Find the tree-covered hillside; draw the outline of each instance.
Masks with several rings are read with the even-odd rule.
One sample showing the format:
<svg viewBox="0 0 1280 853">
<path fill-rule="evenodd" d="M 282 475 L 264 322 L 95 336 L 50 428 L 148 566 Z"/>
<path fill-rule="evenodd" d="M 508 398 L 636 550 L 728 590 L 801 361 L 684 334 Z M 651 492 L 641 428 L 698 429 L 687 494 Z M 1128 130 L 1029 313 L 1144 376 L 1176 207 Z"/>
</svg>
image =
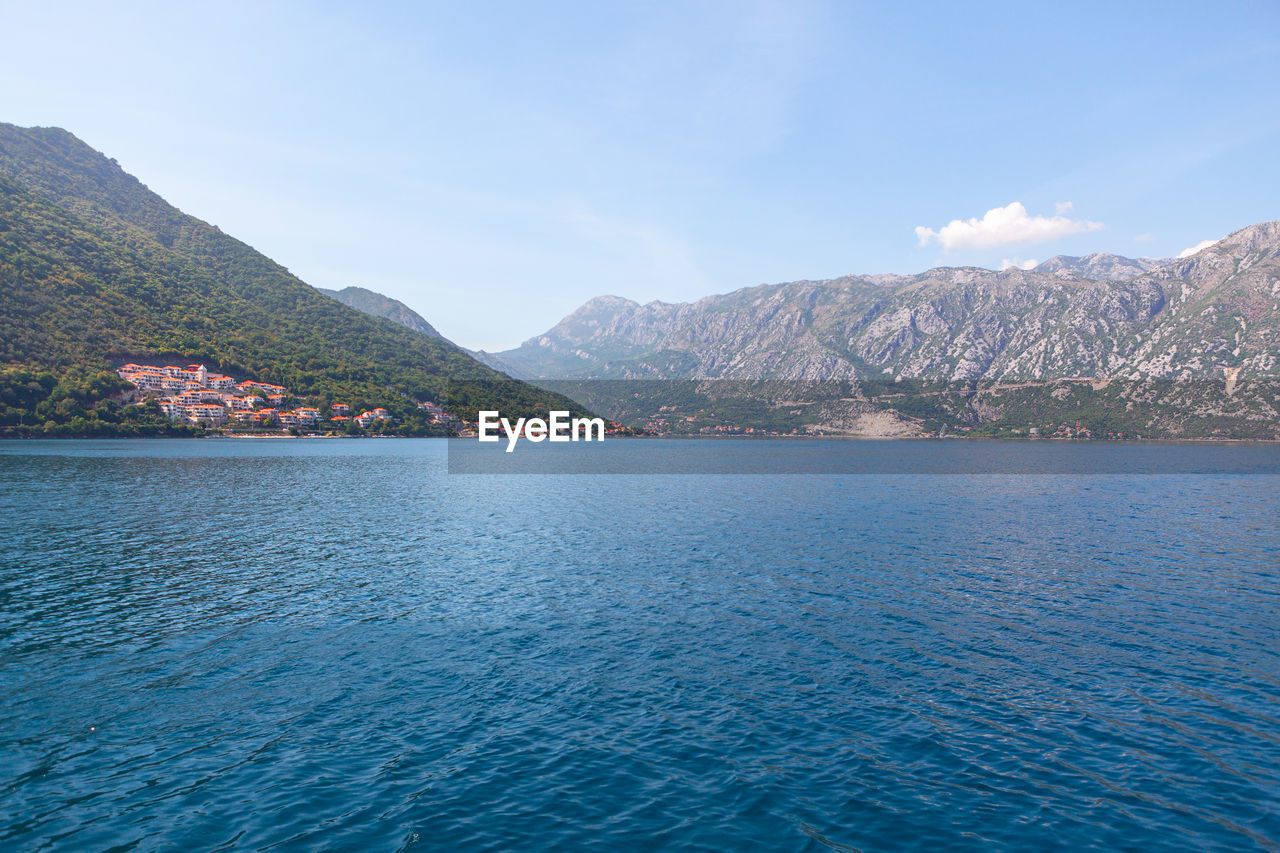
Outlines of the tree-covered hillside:
<svg viewBox="0 0 1280 853">
<path fill-rule="evenodd" d="M 287 385 L 293 392 L 323 401 L 342 399 L 356 405 L 381 405 L 412 422 L 418 400 L 444 398 L 449 379 L 480 380 L 491 398 L 448 401 L 451 409 L 466 418 L 481 406 L 519 413 L 578 407 L 553 394 L 510 379 L 477 362 L 453 344 L 356 311 L 326 297 L 250 247 L 168 204 L 115 164 L 63 130 L 0 125 L 0 364 L 5 372 L 0 381 L 8 425 L 37 422 L 30 382 L 56 385 L 69 376 L 87 377 L 88 385 L 108 391 L 95 377 L 128 358 L 181 358 L 237 375 Z M 44 420 L 60 425 L 102 409 L 110 397 L 90 394 L 74 414 L 47 411 Z"/>
</svg>

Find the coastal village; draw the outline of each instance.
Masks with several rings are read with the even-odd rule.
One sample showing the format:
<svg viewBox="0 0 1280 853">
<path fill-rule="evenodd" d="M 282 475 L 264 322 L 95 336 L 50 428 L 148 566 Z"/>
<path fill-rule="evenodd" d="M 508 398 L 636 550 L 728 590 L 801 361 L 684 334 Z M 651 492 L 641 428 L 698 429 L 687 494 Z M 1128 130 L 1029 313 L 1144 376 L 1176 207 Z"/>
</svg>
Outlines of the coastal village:
<svg viewBox="0 0 1280 853">
<path fill-rule="evenodd" d="M 352 415 L 350 404 L 332 402 L 324 416 L 318 407 L 305 405 L 288 408 L 291 396 L 285 386 L 253 380 L 236 381 L 235 377 L 209 371 L 204 365 L 164 366 L 129 363 L 117 368 L 117 374 L 145 394 L 154 395 L 162 412 L 175 421 L 211 426 L 236 425 L 260 429 L 313 429 L 344 430 L 352 421 L 364 430 L 378 422 L 391 422 L 395 420 L 386 409 L 379 407 Z M 433 423 L 452 424 L 458 420 L 433 402 L 419 403 Z"/>
<path fill-rule="evenodd" d="M 353 413 L 349 403 L 331 402 L 323 413 L 317 405 L 288 405 L 302 402 L 281 385 L 250 379 L 238 381 L 230 375 L 212 372 L 200 364 L 158 366 L 147 364 L 127 363 L 116 369 L 117 375 L 137 388 L 141 396 L 153 397 L 162 412 L 174 421 L 213 428 L 257 433 L 306 430 L 325 433 L 346 432 L 352 424 L 363 430 L 382 424 L 393 425 L 397 420 L 383 407 Z M 606 435 L 683 435 L 768 437 L 829 435 L 826 431 L 803 425 L 781 430 L 722 423 L 713 411 L 677 412 L 675 406 L 664 406 L 640 428 L 628 428 L 611 420 L 606 428 Z M 1011 430 L 1010 435 L 1032 438 L 1121 440 L 1132 437 L 1123 432 L 1104 431 L 1097 434 L 1080 420 L 1041 427 Z M 446 427 L 451 435 L 475 435 L 474 424 L 462 421 L 434 402 L 417 403 L 431 423 Z M 959 437 L 971 432 L 973 426 L 957 425 L 950 433 L 945 427 L 916 434 L 923 438 Z"/>
</svg>

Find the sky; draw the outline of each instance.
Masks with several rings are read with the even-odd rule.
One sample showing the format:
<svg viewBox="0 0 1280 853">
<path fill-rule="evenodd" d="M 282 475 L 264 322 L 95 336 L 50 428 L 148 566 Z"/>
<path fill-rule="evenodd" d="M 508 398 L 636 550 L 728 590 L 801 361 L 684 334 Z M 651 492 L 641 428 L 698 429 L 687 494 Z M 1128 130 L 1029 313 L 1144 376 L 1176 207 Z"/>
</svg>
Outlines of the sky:
<svg viewBox="0 0 1280 853">
<path fill-rule="evenodd" d="M 496 352 L 539 334 L 595 295 L 682 302 L 757 284 L 883 272 L 910 273 L 941 265 L 1026 265 L 1056 255 L 1107 251 L 1128 256 L 1167 257 L 1280 214 L 1280 3 L 980 3 L 734 2 L 714 3 L 67 3 L 0 0 L 6 47 L 0 53 L 0 122 L 63 127 L 112 158 L 173 204 L 241 239 L 317 287 L 363 286 L 402 300 L 458 344 Z"/>
</svg>

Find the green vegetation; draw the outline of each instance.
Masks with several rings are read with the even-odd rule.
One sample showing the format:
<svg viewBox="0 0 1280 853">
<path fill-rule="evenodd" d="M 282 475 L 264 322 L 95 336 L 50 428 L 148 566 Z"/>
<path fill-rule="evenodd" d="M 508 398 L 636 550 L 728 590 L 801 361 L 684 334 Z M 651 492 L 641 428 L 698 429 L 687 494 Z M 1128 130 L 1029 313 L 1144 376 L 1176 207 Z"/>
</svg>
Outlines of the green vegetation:
<svg viewBox="0 0 1280 853">
<path fill-rule="evenodd" d="M 201 428 L 175 423 L 162 413 L 152 400 L 142 404 L 127 404 L 120 399 L 129 386 L 110 372 L 87 373 L 76 369 L 60 376 L 52 373 L 10 368 L 0 370 L 0 434 L 25 437 L 110 436 L 140 437 L 159 436 L 196 436 L 204 432 Z"/>
<path fill-rule="evenodd" d="M 224 373 L 286 385 L 292 394 L 320 403 L 347 402 L 357 411 L 382 405 L 396 417 L 401 434 L 428 434 L 432 428 L 415 402 L 441 400 L 458 416 L 473 421 L 477 408 L 494 408 L 520 416 L 559 407 L 583 411 L 562 397 L 504 377 L 450 343 L 353 310 L 321 294 L 266 257 L 210 225 L 178 211 L 106 158 L 62 129 L 24 129 L 0 123 L 0 366 L 4 366 L 5 414 L 0 429 L 9 434 L 161 434 L 150 407 L 119 404 L 120 384 L 108 371 L 127 360 L 198 362 Z M 479 380 L 493 397 L 444 400 L 449 379 Z M 47 389 L 42 397 L 30 385 Z"/>
<path fill-rule="evenodd" d="M 623 423 L 665 434 L 736 434 L 748 431 L 785 434 L 839 434 L 858 415 L 888 412 L 909 423 L 918 434 L 1029 438 L 1034 428 L 1040 437 L 1110 439 L 1157 438 L 1197 438 L 1280 439 L 1280 380 L 1269 379 L 1240 382 L 1229 396 L 1222 380 L 1143 380 L 1116 380 L 1104 385 L 1075 380 L 1007 384 L 913 380 L 824 381 L 646 380 L 539 380 L 543 384 Z"/>
</svg>

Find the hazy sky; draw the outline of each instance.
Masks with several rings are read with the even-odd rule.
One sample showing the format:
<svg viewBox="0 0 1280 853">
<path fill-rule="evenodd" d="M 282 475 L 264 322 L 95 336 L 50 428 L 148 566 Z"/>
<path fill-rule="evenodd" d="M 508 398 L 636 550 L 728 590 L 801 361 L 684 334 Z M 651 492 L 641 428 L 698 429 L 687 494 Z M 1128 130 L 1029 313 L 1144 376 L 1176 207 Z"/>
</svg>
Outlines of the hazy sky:
<svg viewBox="0 0 1280 853">
<path fill-rule="evenodd" d="M 401 299 L 461 345 L 495 350 L 538 334 L 595 294 L 680 302 L 759 283 L 968 264 L 991 266 L 1101 250 L 1164 257 L 1257 221 L 1280 218 L 1280 3 L 1248 3 L 748 3 L 557 3 L 251 4 L 1 2 L 0 121 L 68 128 L 179 207 L 237 236 L 319 287 L 361 285 Z"/>
</svg>

